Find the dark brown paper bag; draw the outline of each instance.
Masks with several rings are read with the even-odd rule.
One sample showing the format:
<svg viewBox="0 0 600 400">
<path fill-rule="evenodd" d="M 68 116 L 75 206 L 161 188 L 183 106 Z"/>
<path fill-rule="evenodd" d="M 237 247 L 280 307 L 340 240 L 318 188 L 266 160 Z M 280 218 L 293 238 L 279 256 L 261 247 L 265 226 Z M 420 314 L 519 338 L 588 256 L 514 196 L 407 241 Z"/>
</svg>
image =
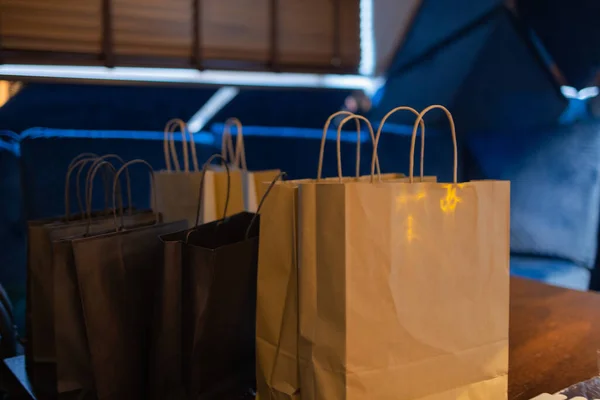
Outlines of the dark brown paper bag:
<svg viewBox="0 0 600 400">
<path fill-rule="evenodd" d="M 151 357 L 149 368 L 150 399 L 159 400 L 174 400 L 185 399 L 185 393 L 182 378 L 182 351 L 181 347 L 182 293 L 183 243 L 187 234 L 187 230 L 174 233 L 169 233 L 160 237 L 164 250 L 162 263 L 159 267 L 157 274 L 157 285 L 155 295 L 154 310 L 152 328 L 152 343 L 150 347 Z"/>
<path fill-rule="evenodd" d="M 184 384 L 190 398 L 207 398 L 222 399 L 233 388 L 243 389 L 255 384 L 255 316 L 259 221 L 256 214 L 243 212 L 219 221 L 199 226 L 190 233 L 183 247 L 185 262 L 182 275 L 183 286 L 182 329 L 183 368 Z"/>
<path fill-rule="evenodd" d="M 146 399 L 146 374 L 151 328 L 150 324 L 157 268 L 162 256 L 162 247 L 158 236 L 174 231 L 181 230 L 187 226 L 185 221 L 164 224 L 160 223 L 155 225 L 81 239 L 73 240 L 73 250 L 79 285 L 96 388 L 99 398 L 114 399 Z"/>
<path fill-rule="evenodd" d="M 62 393 L 76 390 L 93 388 L 93 377 L 83 314 L 73 252 L 72 240 L 76 237 L 52 242 L 53 256 L 54 282 L 54 327 L 57 385 L 58 393 Z M 149 211 L 129 217 L 125 217 L 126 225 L 134 227 L 139 227 L 154 224 L 157 216 Z M 102 226 L 98 226 L 90 232 L 89 237 L 115 230 L 114 229 L 114 221 L 110 220 Z"/>
<path fill-rule="evenodd" d="M 200 225 L 191 230 L 174 233 L 161 237 L 165 247 L 165 258 L 162 274 L 162 290 L 158 290 L 158 304 L 155 324 L 157 334 L 153 353 L 155 357 L 154 370 L 155 398 L 176 398 L 182 387 L 189 398 L 208 399 L 234 398 L 255 385 L 255 325 L 256 279 L 259 221 L 258 214 L 242 212 L 212 223 Z M 213 158 L 224 156 L 215 155 L 204 165 L 205 172 Z M 223 213 L 227 214 L 227 193 Z M 230 172 L 226 164 L 225 171 Z"/>
<path fill-rule="evenodd" d="M 75 268 L 72 246 L 72 239 L 80 237 L 88 237 L 114 230 L 116 221 L 114 217 L 95 220 L 89 220 L 86 229 L 68 229 L 74 236 L 69 235 L 65 232 L 54 231 L 52 237 L 60 238 L 52 242 L 54 285 L 54 300 L 53 305 L 57 387 L 59 395 L 80 389 L 92 391 L 93 387 L 92 372 L 84 321 Z M 108 163 L 105 159 L 116 158 L 122 162 L 119 156 L 107 155 L 95 160 L 88 174 L 86 188 L 86 207 L 89 213 L 91 206 L 92 185 L 96 171 Z M 155 214 L 149 211 L 139 212 L 133 212 L 123 216 L 123 222 L 128 226 L 137 226 L 153 224 L 156 218 Z M 127 170 L 127 188 L 129 201 L 131 202 L 131 194 L 129 174 Z M 113 165 L 108 165 L 115 174 Z"/>
<path fill-rule="evenodd" d="M 54 290 L 52 241 L 74 235 L 104 231 L 113 227 L 112 216 L 109 220 L 106 212 L 92 212 L 88 209 L 85 215 L 71 215 L 68 195 L 70 176 L 74 169 L 99 158 L 81 158 L 81 156 L 96 155 L 89 153 L 84 153 L 74 159 L 69 167 L 66 177 L 65 192 L 65 216 L 60 218 L 52 218 L 28 222 L 28 246 L 27 311 L 26 315 L 27 329 L 26 363 L 29 376 L 36 391 L 40 394 L 53 395 L 56 391 L 56 361 L 53 313 Z M 147 217 L 146 212 L 135 212 L 125 217 L 130 224 L 142 223 Z M 117 158 L 122 162 L 119 157 L 111 155 L 109 157 Z M 88 202 L 91 208 L 91 198 Z M 77 191 L 79 196 L 79 187 Z"/>
<path fill-rule="evenodd" d="M 156 286 L 158 267 L 161 261 L 163 249 L 158 236 L 184 229 L 188 223 L 184 221 L 162 224 L 158 214 L 155 225 L 124 230 L 122 219 L 118 231 L 96 236 L 72 240 L 74 259 L 81 298 L 95 386 L 99 399 L 146 399 L 148 386 L 147 378 L 153 298 Z M 117 172 L 113 186 L 113 204 L 115 203 L 114 190 L 120 174 L 132 164 L 143 163 L 152 171 L 151 165 L 142 160 L 135 160 L 126 164 Z"/>
<path fill-rule="evenodd" d="M 184 247 L 189 231 L 185 230 L 164 235 L 160 237 L 164 250 L 162 263 L 159 267 L 157 274 L 157 281 L 152 328 L 151 351 L 149 371 L 150 396 L 154 399 L 180 399 L 185 397 L 185 389 L 183 384 L 182 367 L 183 360 L 182 349 L 182 277 L 184 266 Z M 205 201 L 204 190 L 206 183 L 213 184 L 206 179 L 212 171 L 208 170 L 212 161 L 217 157 L 226 162 L 226 154 L 216 155 L 209 158 L 202 169 L 196 195 L 195 214 L 193 218 L 194 226 L 198 226 L 202 220 L 202 209 Z M 228 165 L 224 161 L 225 179 L 225 185 L 223 218 L 225 218 L 231 187 L 231 177 Z M 228 150 L 228 146 L 224 146 L 224 153 Z"/>
<path fill-rule="evenodd" d="M 160 322 L 154 324 L 157 334 L 153 353 L 155 357 L 151 382 L 153 388 L 151 398 L 160 399 L 218 399 L 234 398 L 254 385 L 254 330 L 256 283 L 256 268 L 258 245 L 258 218 L 254 223 L 246 239 L 246 232 L 255 214 L 243 212 L 222 220 L 199 226 L 191 232 L 187 230 L 161 236 L 165 249 L 165 267 L 163 271 L 163 290 L 156 293 L 160 305 L 157 317 Z"/>
</svg>

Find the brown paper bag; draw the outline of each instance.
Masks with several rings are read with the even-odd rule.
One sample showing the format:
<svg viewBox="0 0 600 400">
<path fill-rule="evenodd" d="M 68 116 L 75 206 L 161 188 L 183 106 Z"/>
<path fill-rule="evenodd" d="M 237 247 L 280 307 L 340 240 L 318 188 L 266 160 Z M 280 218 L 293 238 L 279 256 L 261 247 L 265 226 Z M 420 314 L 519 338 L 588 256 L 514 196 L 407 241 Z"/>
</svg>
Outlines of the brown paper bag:
<svg viewBox="0 0 600 400">
<path fill-rule="evenodd" d="M 56 353 L 53 316 L 55 287 L 53 277 L 54 270 L 52 241 L 72 235 L 98 231 L 112 225 L 112 218 L 108 218 L 107 210 L 96 212 L 91 212 L 91 201 L 86 184 L 86 207 L 84 208 L 80 193 L 79 179 L 84 166 L 90 163 L 110 158 L 114 158 L 123 163 L 121 158 L 114 155 L 99 156 L 92 153 L 83 153 L 72 160 L 68 168 L 65 181 L 65 213 L 64 217 L 38 220 L 28 222 L 28 243 L 27 312 L 26 316 L 28 345 L 26 349 L 27 355 L 27 370 L 36 391 L 40 394 L 55 395 L 57 388 Z M 76 189 L 81 215 L 72 215 L 70 204 L 70 176 L 78 168 Z M 134 223 L 145 218 L 144 211 L 134 211 L 129 207 L 128 221 Z M 128 194 L 130 194 L 130 181 L 127 175 Z"/>
<path fill-rule="evenodd" d="M 196 154 L 196 149 L 193 135 L 189 132 L 185 123 L 179 119 L 175 119 L 168 122 L 165 127 L 164 146 L 166 169 L 155 173 L 156 188 L 157 192 L 155 209 L 162 214 L 165 222 L 170 222 L 182 220 L 186 220 L 189 226 L 194 226 L 196 218 L 196 207 L 201 175 Z M 214 175 L 211 171 L 206 177 L 204 188 L 201 215 L 201 223 L 209 222 L 217 219 L 218 213 L 215 202 L 215 187 L 216 183 Z M 178 126 L 182 135 L 184 166 L 182 171 L 178 159 L 173 136 L 173 132 Z M 190 171 L 187 136 L 188 136 L 193 166 L 193 171 Z M 171 165 L 171 157 L 173 161 L 173 169 Z"/>
<path fill-rule="evenodd" d="M 85 332 L 85 325 L 75 266 L 72 244 L 73 240 L 114 231 L 116 220 L 112 211 L 110 217 L 95 220 L 89 219 L 86 226 L 67 226 L 62 229 L 52 230 L 53 279 L 54 289 L 53 309 L 57 387 L 59 395 L 77 390 L 90 390 L 94 387 L 93 382 L 93 376 L 87 339 Z M 150 210 L 140 212 L 137 211 L 128 215 L 122 215 L 122 222 L 129 227 L 137 227 L 154 224 L 157 216 Z M 96 159 L 88 177 L 88 183 L 86 205 L 88 216 L 91 209 L 92 185 L 95 173 L 94 171 L 108 163 L 102 160 L 115 157 L 112 154 Z M 129 200 L 131 204 L 129 174 L 126 170 Z M 115 172 L 111 164 L 107 165 Z"/>
<path fill-rule="evenodd" d="M 299 244 L 296 232 L 300 217 L 303 221 L 315 218 L 315 213 L 307 209 L 298 214 L 298 184 L 312 182 L 322 184 L 338 182 L 338 177 L 321 179 L 325 141 L 330 122 L 338 115 L 355 115 L 348 112 L 337 112 L 330 116 L 324 126 L 320 154 L 317 180 L 310 179 L 282 182 L 278 182 L 265 200 L 261 212 L 261 223 L 260 238 L 257 305 L 257 390 L 262 400 L 299 399 L 300 391 L 298 372 L 298 307 L 298 275 L 297 262 L 299 257 L 304 256 L 304 243 Z M 360 126 L 357 120 L 357 144 L 356 177 L 342 179 L 345 181 L 365 180 L 370 177 L 360 177 Z M 384 174 L 381 178 L 386 180 L 399 179 L 404 174 Z M 356 117 L 366 122 L 374 142 L 374 134 L 371 126 L 364 117 Z M 338 167 L 341 175 L 340 151 L 338 147 Z M 305 279 L 310 280 L 308 271 L 305 271 Z M 262 187 L 266 188 L 269 184 L 264 183 Z M 378 159 L 376 165 L 379 171 Z"/>
<path fill-rule="evenodd" d="M 436 400 L 472 399 L 503 400 L 507 395 L 509 275 L 509 182 L 491 181 L 457 183 L 456 143 L 453 122 L 451 122 L 455 148 L 454 184 L 441 184 L 428 182 L 408 183 L 391 181 L 357 182 L 340 182 L 323 185 L 299 184 L 299 209 L 304 211 L 304 192 L 315 191 L 308 198 L 306 208 L 313 208 L 314 218 L 299 221 L 298 242 L 311 244 L 307 255 L 300 249 L 299 270 L 314 272 L 313 281 L 300 279 L 299 292 L 301 310 L 299 351 L 301 392 L 303 400 L 322 399 L 391 399 Z M 442 108 L 451 120 L 451 115 L 440 106 L 433 106 L 424 110 L 417 121 L 432 108 Z M 415 123 L 411 151 L 413 155 L 416 130 Z M 413 164 L 411 156 L 410 178 L 412 182 Z"/>
<path fill-rule="evenodd" d="M 325 184 L 338 184 L 342 182 L 370 182 L 372 174 L 353 179 L 345 178 L 332 178 L 313 181 L 307 180 L 299 182 L 302 188 L 298 193 L 298 213 L 302 218 L 298 226 L 302 226 L 305 234 L 298 236 L 298 263 L 303 266 L 299 270 L 299 285 L 302 289 L 299 299 L 299 328 L 300 336 L 298 340 L 298 349 L 305 354 L 309 353 L 312 347 L 311 330 L 317 315 L 317 294 L 315 285 L 317 272 L 316 255 L 316 221 L 318 217 L 316 199 L 316 187 Z M 340 140 L 342 127 L 352 119 L 365 122 L 371 134 L 372 141 L 376 142 L 371 125 L 368 120 L 361 116 L 349 115 L 339 123 L 337 133 L 338 175 L 342 177 Z M 377 153 L 373 158 L 377 173 L 378 180 L 389 182 L 408 182 L 408 178 L 401 174 L 392 173 L 381 174 L 378 163 Z M 424 149 L 424 123 L 420 120 L 421 134 L 421 172 L 420 181 L 436 182 L 436 177 L 423 177 Z M 419 112 L 409 107 L 398 107 L 393 111 L 409 111 L 418 116 Z M 320 177 L 324 149 L 322 141 L 318 172 Z M 385 119 L 379 127 L 377 134 L 380 135 Z M 356 157 L 360 155 L 359 150 Z"/>
<path fill-rule="evenodd" d="M 196 332 L 195 322 L 200 316 L 187 320 L 183 318 L 184 311 L 188 314 L 193 309 L 204 318 L 209 310 L 197 301 L 185 305 L 184 296 L 189 296 L 189 292 L 197 292 L 203 296 L 209 296 L 212 292 L 214 281 L 203 279 L 217 261 L 212 256 L 204 259 L 200 259 L 201 265 L 191 262 L 188 255 L 197 250 L 190 250 L 186 240 L 190 230 L 176 232 L 171 232 L 160 237 L 163 246 L 164 258 L 158 269 L 152 333 L 152 344 L 150 348 L 149 376 L 151 399 L 179 399 L 185 397 L 185 392 L 191 390 L 190 377 L 194 374 L 189 366 L 191 353 L 183 350 L 183 337 L 193 337 L 201 341 L 203 331 Z M 194 220 L 193 231 L 200 227 L 212 226 L 221 227 L 218 231 L 208 233 L 204 231 L 206 237 L 216 238 L 216 234 L 227 236 L 232 225 L 223 222 L 227 213 L 225 208 L 219 221 L 207 225 Z M 224 357 L 217 361 L 206 363 L 207 358 L 195 360 L 209 372 L 210 367 L 227 362 Z M 207 390 L 207 381 L 215 385 L 214 376 L 204 374 L 195 380 L 204 382 L 199 386 Z M 218 158 L 227 161 L 226 156 L 217 154 L 210 157 L 204 165 L 202 173 L 207 173 L 213 159 Z M 232 294 L 226 290 L 218 295 L 230 299 L 235 298 L 239 300 L 242 293 L 237 290 Z M 249 283 L 241 280 L 239 275 L 224 273 L 232 277 L 239 283 L 245 285 Z M 218 251 L 219 255 L 227 253 L 231 254 L 232 246 L 227 246 Z M 200 195 L 197 200 L 197 213 L 201 209 L 203 199 Z M 234 314 L 226 312 L 222 319 L 231 318 Z M 256 308 L 252 304 L 242 299 L 250 309 Z M 214 340 L 219 338 L 213 337 L 208 347 L 214 346 Z M 197 271 L 190 279 L 190 270 Z M 203 185 L 202 180 L 198 193 L 202 191 Z M 225 201 L 223 206 L 227 208 L 229 202 Z M 256 284 L 252 283 L 249 287 L 256 288 Z M 224 168 L 228 171 L 229 166 L 225 163 Z M 227 175 L 224 183 L 228 186 Z M 226 185 L 225 197 L 228 191 Z M 253 316 L 249 319 L 253 322 Z"/>
<path fill-rule="evenodd" d="M 270 183 L 282 172 L 278 169 L 258 171 L 249 171 L 247 167 L 242 124 L 237 118 L 229 118 L 225 123 L 223 138 L 223 152 L 225 152 L 225 145 L 229 146 L 229 155 L 231 164 L 232 182 L 232 187 L 236 188 L 237 180 L 237 173 L 240 177 L 242 194 L 241 200 L 234 196 L 230 199 L 231 215 L 244 210 L 251 212 L 256 212 L 260 200 L 264 197 L 266 189 L 268 185 L 263 186 L 262 183 Z M 230 130 L 232 125 L 236 125 L 236 144 L 234 150 Z M 237 195 L 235 189 L 232 195 Z"/>
<path fill-rule="evenodd" d="M 72 250 L 85 324 L 95 390 L 99 399 L 148 399 L 148 365 L 152 330 L 153 301 L 157 287 L 157 272 L 162 259 L 162 244 L 158 236 L 185 229 L 186 221 L 160 223 L 160 215 L 156 213 L 155 224 L 124 229 L 124 218 L 118 224 L 119 228 L 105 234 L 72 240 Z M 132 164 L 143 163 L 152 172 L 151 166 L 143 160 L 133 160 L 124 165 L 117 173 L 113 184 L 114 188 L 121 173 Z M 152 183 L 152 193 L 157 193 Z M 113 205 L 115 200 L 113 192 Z"/>
</svg>

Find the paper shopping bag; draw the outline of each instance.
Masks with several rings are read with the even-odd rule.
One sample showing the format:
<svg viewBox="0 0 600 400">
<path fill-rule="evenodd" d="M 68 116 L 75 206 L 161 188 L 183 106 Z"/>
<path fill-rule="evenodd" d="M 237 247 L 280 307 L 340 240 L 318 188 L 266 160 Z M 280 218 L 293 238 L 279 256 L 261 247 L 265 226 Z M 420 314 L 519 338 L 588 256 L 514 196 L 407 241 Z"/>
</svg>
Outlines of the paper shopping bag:
<svg viewBox="0 0 600 400">
<path fill-rule="evenodd" d="M 168 398 L 181 399 L 184 393 L 190 398 L 219 399 L 241 393 L 254 385 L 254 356 L 257 252 L 259 222 L 257 214 L 244 212 L 207 224 L 199 224 L 195 228 L 161 236 L 164 248 L 164 261 L 159 272 L 159 289 L 156 296 L 156 311 L 154 319 L 151 371 L 152 397 L 158 399 Z M 203 173 L 207 171 L 214 158 L 226 159 L 221 155 L 214 155 L 204 164 Z M 232 186 L 232 180 L 226 179 L 228 186 Z M 226 175 L 230 167 L 225 164 Z M 203 198 L 199 198 L 198 210 Z M 222 215 L 229 214 L 226 208 Z M 229 204 L 225 196 L 225 207 Z M 224 195 L 231 191 L 227 188 Z"/>
<path fill-rule="evenodd" d="M 228 152 L 232 168 L 232 188 L 234 188 L 231 199 L 231 214 L 245 210 L 249 212 L 256 212 L 259 202 L 264 196 L 269 183 L 273 181 L 282 172 L 277 169 L 258 171 L 250 171 L 247 166 L 244 142 L 243 137 L 243 127 L 240 121 L 236 118 L 230 118 L 225 123 L 223 135 L 223 149 L 227 145 L 231 147 Z M 234 150 L 230 130 L 232 125 L 236 125 L 236 144 Z M 241 197 L 238 197 L 237 188 L 242 188 Z M 238 184 L 237 179 L 241 179 L 241 185 L 237 186 Z M 266 182 L 266 186 L 261 184 Z"/>
<path fill-rule="evenodd" d="M 27 336 L 28 340 L 27 353 L 27 370 L 35 390 L 40 395 L 54 395 L 57 389 L 56 358 L 54 312 L 54 293 L 55 295 L 53 252 L 52 242 L 61 238 L 86 233 L 92 233 L 110 229 L 114 224 L 105 212 L 91 212 L 91 198 L 87 201 L 88 209 L 85 215 L 71 215 L 68 199 L 70 174 L 77 168 L 97 159 L 77 157 L 69 167 L 66 177 L 65 194 L 65 202 L 66 213 L 64 217 L 47 219 L 28 222 L 28 283 Z M 124 217 L 129 224 L 143 223 L 148 217 L 148 213 L 142 211 L 130 212 Z M 120 158 L 111 154 L 111 158 Z"/>
<path fill-rule="evenodd" d="M 175 119 L 168 122 L 165 128 L 164 147 L 166 170 L 155 172 L 156 192 L 156 209 L 163 217 L 165 222 L 186 220 L 189 226 L 193 226 L 196 218 L 197 193 L 200 185 L 201 173 L 198 166 L 194 136 L 188 130 L 186 124 L 181 120 Z M 209 173 L 206 178 L 203 195 L 204 196 L 203 207 L 201 211 L 201 222 L 207 222 L 216 220 L 218 215 L 215 203 L 215 182 L 213 174 Z M 173 132 L 178 126 L 181 131 L 183 148 L 184 164 L 183 170 L 181 168 L 175 147 Z M 188 134 L 193 170 L 190 170 L 187 138 Z M 173 169 L 170 163 L 173 158 Z"/>
<path fill-rule="evenodd" d="M 56 362 L 57 390 L 60 395 L 69 392 L 94 389 L 93 376 L 87 338 L 85 332 L 85 325 L 76 271 L 72 240 L 102 234 L 115 229 L 116 215 L 114 217 L 102 219 L 98 221 L 89 220 L 87 229 L 69 229 L 69 234 L 59 231 L 53 231 L 52 237 L 58 239 L 52 241 L 54 298 L 53 305 L 55 349 Z M 154 224 L 156 220 L 156 215 L 149 211 L 141 213 L 137 212 L 122 216 L 123 223 L 129 227 L 137 227 Z M 93 182 L 94 176 L 93 169 L 89 180 Z M 103 161 L 94 168 L 102 167 Z M 90 184 L 89 193 L 90 199 L 92 188 Z M 102 160 L 105 156 L 97 160 Z"/>
<path fill-rule="evenodd" d="M 162 256 L 163 249 L 158 236 L 185 229 L 187 221 L 161 223 L 157 214 L 156 224 L 124 230 L 122 221 L 119 229 L 111 233 L 72 240 L 73 253 L 85 324 L 95 387 L 98 398 L 109 399 L 146 399 L 148 395 L 148 367 L 154 292 L 156 287 L 156 275 Z M 141 160 L 134 160 L 124 165 L 116 174 L 115 183 L 123 170 L 136 163 L 143 163 L 151 170 L 150 165 Z"/>
<path fill-rule="evenodd" d="M 298 185 L 302 183 L 326 184 L 341 181 L 368 181 L 370 177 L 360 177 L 360 171 L 357 167 L 355 177 L 321 179 L 325 141 L 330 122 L 338 115 L 355 116 L 348 112 L 338 112 L 331 115 L 324 126 L 319 159 L 318 175 L 316 180 L 309 179 L 276 183 L 261 209 L 261 219 L 257 305 L 257 387 L 260 397 L 264 399 L 298 399 L 301 394 L 298 372 L 298 320 L 305 315 L 299 315 L 298 292 L 298 258 L 311 256 L 307 243 L 298 243 L 297 229 L 299 217 L 304 221 L 314 220 L 316 213 L 305 206 L 302 212 L 298 212 Z M 404 174 L 380 174 L 383 180 L 401 179 Z M 363 117 L 354 117 L 366 123 L 374 142 L 375 137 L 370 122 Z M 340 147 L 338 145 L 338 173 L 342 176 Z M 360 166 L 360 140 L 358 141 L 356 166 Z M 311 272 L 306 270 L 301 273 L 310 283 Z M 357 120 L 357 133 L 360 139 L 360 127 Z M 309 303 L 305 295 L 302 301 Z M 379 171 L 377 159 L 375 157 L 377 170 Z"/>
<path fill-rule="evenodd" d="M 152 339 L 149 371 L 150 396 L 155 399 L 179 399 L 185 397 L 182 365 L 183 361 L 182 348 L 182 279 L 183 269 L 188 267 L 188 263 L 183 254 L 184 250 L 184 243 L 188 233 L 187 231 L 169 233 L 160 237 L 164 251 L 164 257 L 157 273 L 157 284 L 152 325 Z M 196 195 L 196 217 L 192 226 L 202 225 L 200 216 L 203 203 L 206 199 L 204 195 L 204 184 L 209 177 L 214 177 L 214 172 L 209 170 L 212 161 L 217 158 L 227 161 L 226 154 L 211 156 L 204 165 L 200 175 L 200 181 Z M 231 180 L 229 166 L 225 163 L 225 186 L 224 195 L 228 196 L 231 188 Z M 224 220 L 227 211 L 228 201 L 227 197 L 223 203 L 225 208 L 221 214 Z M 229 150 L 226 145 L 224 152 Z"/>
<path fill-rule="evenodd" d="M 373 170 L 371 175 L 358 177 L 354 179 L 342 178 L 341 155 L 339 140 L 343 126 L 352 119 L 365 122 L 370 132 L 372 141 L 375 145 L 375 139 L 380 137 L 383 125 L 388 117 L 397 111 L 410 111 L 418 117 L 419 113 L 410 107 L 402 106 L 394 109 L 386 115 L 379 126 L 376 137 L 369 121 L 362 116 L 350 115 L 340 122 L 337 129 L 338 145 L 338 178 L 312 181 L 307 180 L 301 181 L 302 187 L 298 194 L 298 213 L 301 217 L 299 224 L 302 228 L 304 233 L 298 236 L 298 263 L 302 265 L 298 275 L 299 285 L 302 289 L 299 301 L 298 351 L 308 358 L 313 346 L 312 333 L 314 322 L 317 317 L 317 292 L 316 287 L 317 265 L 316 258 L 317 252 L 316 237 L 317 206 L 316 197 L 316 187 L 325 184 L 337 184 L 355 182 L 367 182 L 373 179 L 373 175 L 377 170 L 377 181 L 394 182 L 398 183 L 410 181 L 402 174 L 392 173 L 382 174 L 379 169 L 377 153 L 373 153 L 372 166 Z M 425 132 L 423 120 L 416 123 L 421 129 L 421 142 L 420 175 L 419 182 L 436 182 L 436 177 L 423 175 L 424 153 L 424 136 Z M 324 141 L 322 141 L 318 172 L 319 178 L 322 167 L 322 156 L 324 152 Z M 361 161 L 357 158 L 357 164 Z"/>
<path fill-rule="evenodd" d="M 190 232 L 183 247 L 184 258 L 188 262 L 184 265 L 182 277 L 182 337 L 184 385 L 189 398 L 228 399 L 233 389 L 239 391 L 255 385 L 255 333 L 256 277 L 258 250 L 259 219 L 256 214 L 243 212 L 222 220 L 199 226 Z"/>
<path fill-rule="evenodd" d="M 182 271 L 184 263 L 183 248 L 184 241 L 188 230 L 170 233 L 160 236 L 163 248 L 163 262 L 158 266 L 157 283 L 153 305 L 154 309 L 151 328 L 152 332 L 150 349 L 149 372 L 149 398 L 157 400 L 177 400 L 186 398 L 185 389 L 183 385 L 182 365 Z"/>
<path fill-rule="evenodd" d="M 506 399 L 508 358 L 509 212 L 509 182 L 491 181 L 456 183 L 456 160 L 453 184 L 388 182 L 345 182 L 313 186 L 316 217 L 306 229 L 300 219 L 299 241 L 314 242 L 314 280 L 309 288 L 308 299 L 315 299 L 310 308 L 302 308 L 301 335 L 305 345 L 299 347 L 301 392 L 303 399 L 351 399 L 356 398 L 434 400 L 467 399 Z M 306 286 L 300 281 L 299 296 L 303 298 Z M 304 269 L 304 259 L 299 258 L 299 270 Z"/>
<path fill-rule="evenodd" d="M 260 397 L 265 400 L 292 399 L 299 399 L 299 393 L 297 349 L 298 310 L 297 287 L 297 246 L 296 242 L 297 212 L 297 182 L 279 182 L 272 188 L 261 209 L 261 215 L 256 321 L 256 369 L 257 391 Z"/>
</svg>

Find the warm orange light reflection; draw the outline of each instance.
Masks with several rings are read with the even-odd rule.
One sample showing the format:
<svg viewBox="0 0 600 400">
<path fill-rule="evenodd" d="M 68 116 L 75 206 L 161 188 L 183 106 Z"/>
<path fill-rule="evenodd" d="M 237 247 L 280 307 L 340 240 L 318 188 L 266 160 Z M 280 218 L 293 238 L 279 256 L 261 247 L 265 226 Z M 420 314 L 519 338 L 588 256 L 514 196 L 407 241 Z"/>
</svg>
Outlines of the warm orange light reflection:
<svg viewBox="0 0 600 400">
<path fill-rule="evenodd" d="M 448 184 L 443 186 L 447 191 L 446 196 L 440 199 L 440 206 L 441 210 L 445 213 L 451 213 L 455 211 L 457 204 L 463 200 L 456 194 L 457 188 L 463 189 L 463 184 Z"/>
<path fill-rule="evenodd" d="M 417 201 L 425 198 L 426 196 L 425 192 L 419 192 L 419 193 L 412 195 L 404 194 L 397 196 L 396 201 L 397 209 L 400 209 L 403 205 L 408 203 L 410 201 Z"/>
<path fill-rule="evenodd" d="M 407 217 L 406 226 L 406 238 L 409 243 L 411 242 L 417 238 L 417 236 L 414 231 L 414 218 L 411 214 Z"/>
</svg>

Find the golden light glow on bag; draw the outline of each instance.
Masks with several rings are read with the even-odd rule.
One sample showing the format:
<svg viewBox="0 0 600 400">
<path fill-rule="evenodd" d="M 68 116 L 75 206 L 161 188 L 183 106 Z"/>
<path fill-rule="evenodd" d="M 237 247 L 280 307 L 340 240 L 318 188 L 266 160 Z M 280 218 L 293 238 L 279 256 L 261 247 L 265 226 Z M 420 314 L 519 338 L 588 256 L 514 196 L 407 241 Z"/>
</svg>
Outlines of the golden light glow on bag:
<svg viewBox="0 0 600 400">
<path fill-rule="evenodd" d="M 406 223 L 407 227 L 406 232 L 406 238 L 409 243 L 418 238 L 414 231 L 414 219 L 413 215 L 409 215 L 407 218 L 407 222 Z"/>
<path fill-rule="evenodd" d="M 446 196 L 440 200 L 440 206 L 441 210 L 445 213 L 453 213 L 455 210 L 458 203 L 463 200 L 456 194 L 456 188 L 462 189 L 463 184 L 449 184 L 443 186 L 447 191 Z"/>
</svg>

